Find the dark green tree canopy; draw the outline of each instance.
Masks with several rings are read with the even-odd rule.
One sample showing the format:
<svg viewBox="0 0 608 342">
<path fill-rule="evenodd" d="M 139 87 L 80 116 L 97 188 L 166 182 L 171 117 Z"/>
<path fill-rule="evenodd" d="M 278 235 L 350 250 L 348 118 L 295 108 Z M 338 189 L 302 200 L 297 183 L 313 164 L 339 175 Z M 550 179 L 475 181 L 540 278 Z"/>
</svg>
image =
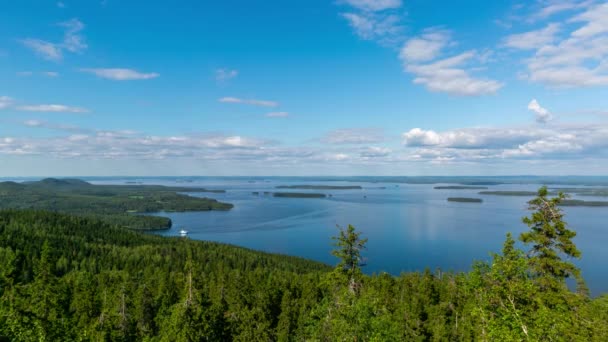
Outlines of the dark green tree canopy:
<svg viewBox="0 0 608 342">
<path fill-rule="evenodd" d="M 566 278 L 571 277 L 579 278 L 580 272 L 578 268 L 567 259 L 570 258 L 581 258 L 581 253 L 572 240 L 577 234 L 573 231 L 567 228 L 563 212 L 558 206 L 567 196 L 560 192 L 556 197 L 548 198 L 548 191 L 545 186 L 538 190 L 538 196 L 529 202 L 529 209 L 533 211 L 529 217 L 524 217 L 523 221 L 531 230 L 520 235 L 520 240 L 527 245 L 532 245 L 528 255 L 530 261 L 531 269 L 547 287 L 552 283 L 562 283 Z"/>
</svg>

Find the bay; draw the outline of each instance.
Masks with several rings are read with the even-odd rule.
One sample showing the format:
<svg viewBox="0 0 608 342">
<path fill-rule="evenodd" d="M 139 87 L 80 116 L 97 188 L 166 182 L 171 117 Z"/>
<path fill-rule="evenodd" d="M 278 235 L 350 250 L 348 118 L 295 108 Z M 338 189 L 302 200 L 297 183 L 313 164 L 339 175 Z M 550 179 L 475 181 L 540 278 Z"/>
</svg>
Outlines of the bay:
<svg viewBox="0 0 608 342">
<path fill-rule="evenodd" d="M 189 231 L 188 238 L 221 242 L 264 251 L 298 256 L 332 264 L 337 261 L 331 256 L 332 244 L 331 237 L 338 233 L 338 228 L 353 224 L 369 241 L 365 252 L 367 273 L 387 272 L 393 274 L 403 272 L 441 269 L 445 271 L 468 271 L 475 260 L 490 260 L 490 252 L 499 252 L 508 231 L 516 237 L 527 228 L 520 220 L 526 214 L 529 197 L 484 195 L 477 194 L 481 190 L 435 190 L 434 186 L 455 184 L 453 183 L 415 184 L 385 177 L 380 178 L 266 177 L 198 177 L 180 178 L 164 177 L 136 179 L 143 184 L 194 186 L 227 190 L 225 194 L 193 193 L 188 195 L 215 198 L 235 205 L 231 211 L 172 213 L 158 213 L 172 219 L 173 227 L 157 234 L 176 237 L 182 229 Z M 608 259 L 608 207 L 564 207 L 566 221 L 578 234 L 574 241 L 582 252 L 582 259 L 574 261 L 581 269 L 593 295 L 608 292 L 608 271 L 604 264 Z M 363 189 L 345 190 L 283 190 L 275 187 L 284 185 L 360 185 Z M 536 191 L 540 184 L 520 182 L 516 184 L 492 184 L 487 187 L 493 191 L 507 190 Z M 327 198 L 275 198 L 270 193 L 279 191 L 325 193 Z M 483 199 L 483 203 L 448 202 L 447 197 L 470 197 Z M 134 179 L 93 179 L 98 184 L 120 184 Z M 571 179 L 565 183 L 556 177 L 554 187 L 578 183 Z M 606 198 L 576 196 L 572 198 L 590 200 L 606 200 Z"/>
</svg>

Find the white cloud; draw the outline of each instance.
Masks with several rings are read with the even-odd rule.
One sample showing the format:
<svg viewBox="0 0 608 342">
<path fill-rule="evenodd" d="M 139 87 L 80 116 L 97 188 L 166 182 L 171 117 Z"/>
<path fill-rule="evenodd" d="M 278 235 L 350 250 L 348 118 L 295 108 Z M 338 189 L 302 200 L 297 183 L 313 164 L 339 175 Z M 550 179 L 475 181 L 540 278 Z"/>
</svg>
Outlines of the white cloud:
<svg viewBox="0 0 608 342">
<path fill-rule="evenodd" d="M 84 68 L 79 71 L 93 74 L 98 77 L 113 80 L 119 81 L 138 80 L 145 80 L 152 79 L 156 78 L 160 76 L 159 74 L 154 72 L 148 73 L 143 73 L 132 69 L 120 68 Z"/>
<path fill-rule="evenodd" d="M 358 36 L 365 40 L 378 40 L 382 43 L 389 43 L 399 35 L 403 28 L 399 23 L 401 19 L 395 15 L 384 15 L 373 13 L 367 13 L 343 13 L 342 15 L 348 22 Z"/>
<path fill-rule="evenodd" d="M 218 99 L 218 102 L 225 103 L 247 104 L 249 105 L 265 107 L 278 107 L 280 103 L 273 101 L 262 100 L 254 99 L 244 99 L 233 97 L 225 97 Z"/>
<path fill-rule="evenodd" d="M 36 73 L 32 71 L 21 71 L 16 73 L 18 74 L 16 75 L 23 77 L 27 77 L 32 76 L 38 73 Z M 49 77 L 58 77 L 59 75 L 59 73 L 58 72 L 50 71 L 44 71 L 46 72 L 41 72 L 40 75 L 41 75 Z"/>
<path fill-rule="evenodd" d="M 502 88 L 503 84 L 495 80 L 478 78 L 472 77 L 466 67 L 472 59 L 479 59 L 480 56 L 474 51 L 467 51 L 455 56 L 439 60 L 426 64 L 411 64 L 406 59 L 405 64 L 405 70 L 415 75 L 413 82 L 416 84 L 422 84 L 429 90 L 435 92 L 445 92 L 453 95 L 466 96 L 475 96 L 492 94 Z"/>
<path fill-rule="evenodd" d="M 360 157 L 365 158 L 376 158 L 387 157 L 392 152 L 390 149 L 382 147 L 372 146 L 361 150 L 360 155 Z"/>
<path fill-rule="evenodd" d="M 539 131 L 533 132 L 527 129 L 510 128 L 506 129 L 500 128 L 472 128 L 460 129 L 443 132 L 438 132 L 431 130 L 424 130 L 419 128 L 415 128 L 403 134 L 404 142 L 407 146 L 418 147 L 441 147 L 446 148 L 469 149 L 502 148 L 519 145 L 525 143 L 538 136 Z"/>
<path fill-rule="evenodd" d="M 450 37 L 450 32 L 443 30 L 431 29 L 427 29 L 426 32 L 419 37 L 408 40 L 401 50 L 400 57 L 402 60 L 406 60 L 410 62 L 416 62 L 427 61 L 435 59 L 446 45 L 448 45 Z"/>
<path fill-rule="evenodd" d="M 20 41 L 23 45 L 32 50 L 37 54 L 46 59 L 52 61 L 60 61 L 63 57 L 62 51 L 60 45 L 38 39 L 34 39 L 28 38 Z"/>
<path fill-rule="evenodd" d="M 59 8 L 65 8 L 66 6 L 64 2 L 59 1 L 59 2 L 56 3 L 56 6 Z"/>
<path fill-rule="evenodd" d="M 340 15 L 347 21 L 349 25 L 360 38 L 366 40 L 373 40 L 385 46 L 392 46 L 401 41 L 403 28 L 401 24 L 402 19 L 401 14 L 396 11 L 394 11 L 402 6 L 402 0 L 342 0 L 341 3 L 353 7 L 349 11 Z"/>
<path fill-rule="evenodd" d="M 450 41 L 450 32 L 434 28 L 430 28 L 425 30 L 423 34 L 418 37 L 409 39 L 402 48 L 399 57 L 403 61 L 404 69 L 414 75 L 413 83 L 423 85 L 429 90 L 435 92 L 443 92 L 455 95 L 466 96 L 475 96 L 496 93 L 504 84 L 494 80 L 474 77 L 470 74 L 478 69 L 471 62 L 483 63 L 487 62 L 491 51 L 486 51 L 481 54 L 474 50 L 466 51 L 451 57 L 439 58 L 443 53 L 444 48 L 456 44 Z"/>
<path fill-rule="evenodd" d="M 67 21 L 59 23 L 58 26 L 65 28 L 64 38 L 62 42 L 55 43 L 39 39 L 30 38 L 19 40 L 23 45 L 30 49 L 43 58 L 48 60 L 57 62 L 63 59 L 63 51 L 66 50 L 73 53 L 80 53 L 88 47 L 85 41 L 84 37 L 81 33 L 85 26 L 80 20 L 74 18 Z"/>
<path fill-rule="evenodd" d="M 413 151 L 409 154 L 409 159 L 424 161 L 450 160 L 456 162 L 510 159 L 529 159 L 533 160 L 556 159 L 582 159 L 588 157 L 608 157 L 608 126 L 604 124 L 566 124 L 539 126 L 514 127 L 474 128 L 464 128 L 440 132 L 415 128 L 403 134 L 404 145 Z"/>
<path fill-rule="evenodd" d="M 43 112 L 53 112 L 74 113 L 86 113 L 90 111 L 86 109 L 79 107 L 72 107 L 64 105 L 54 104 L 43 104 L 39 105 L 22 105 L 15 108 L 20 111 Z"/>
<path fill-rule="evenodd" d="M 560 31 L 560 25 L 556 23 L 551 23 L 544 28 L 539 30 L 526 32 L 524 33 L 511 35 L 505 38 L 504 45 L 508 47 L 525 50 L 530 49 L 538 49 L 546 44 L 554 42 L 556 38 L 556 34 Z"/>
<path fill-rule="evenodd" d="M 540 10 L 534 17 L 536 19 L 542 19 L 547 18 L 561 12 L 570 11 L 588 7 L 594 1 L 584 0 L 586 1 L 568 0 L 547 0 Z"/>
<path fill-rule="evenodd" d="M 58 24 L 66 29 L 63 42 L 62 47 L 71 52 L 76 53 L 80 53 L 88 47 L 84 41 L 84 37 L 79 33 L 85 28 L 84 24 L 79 20 L 74 18 L 64 22 Z"/>
<path fill-rule="evenodd" d="M 343 2 L 358 9 L 365 11 L 381 11 L 391 9 L 396 9 L 402 6 L 402 0 L 343 0 Z"/>
<path fill-rule="evenodd" d="M 382 130 L 374 128 L 357 128 L 353 129 L 340 129 L 329 132 L 321 139 L 322 142 L 330 144 L 365 144 L 376 143 L 384 141 L 384 136 Z"/>
<path fill-rule="evenodd" d="M 35 119 L 30 119 L 23 122 L 22 125 L 32 128 L 41 128 L 54 130 L 75 133 L 86 133 L 92 130 L 85 129 L 75 126 L 71 125 L 61 124 L 52 123 Z"/>
<path fill-rule="evenodd" d="M 238 71 L 233 69 L 229 69 L 221 68 L 223 69 L 218 69 L 215 71 L 215 75 L 216 81 L 221 82 L 225 82 L 238 76 Z"/>
<path fill-rule="evenodd" d="M 13 103 L 13 99 L 7 96 L 0 96 L 0 109 L 4 109 L 10 107 Z"/>
<path fill-rule="evenodd" d="M 275 118 L 284 118 L 289 117 L 289 113 L 287 112 L 270 112 L 265 115 L 266 117 Z"/>
<path fill-rule="evenodd" d="M 540 106 L 540 105 L 536 99 L 533 99 L 528 105 L 528 110 L 532 111 L 535 113 L 536 117 L 536 121 L 540 123 L 546 123 L 551 120 L 552 120 L 552 116 L 550 112 L 546 109 Z"/>
<path fill-rule="evenodd" d="M 542 45 L 535 49 L 533 56 L 527 60 L 528 72 L 525 76 L 529 81 L 542 83 L 554 87 L 580 87 L 608 85 L 608 3 L 591 5 L 583 12 L 570 18 L 567 22 L 576 27 L 555 42 Z"/>
<path fill-rule="evenodd" d="M 44 123 L 44 122 L 37 120 L 31 119 L 23 122 L 24 125 L 30 127 L 39 127 L 43 125 Z"/>
</svg>

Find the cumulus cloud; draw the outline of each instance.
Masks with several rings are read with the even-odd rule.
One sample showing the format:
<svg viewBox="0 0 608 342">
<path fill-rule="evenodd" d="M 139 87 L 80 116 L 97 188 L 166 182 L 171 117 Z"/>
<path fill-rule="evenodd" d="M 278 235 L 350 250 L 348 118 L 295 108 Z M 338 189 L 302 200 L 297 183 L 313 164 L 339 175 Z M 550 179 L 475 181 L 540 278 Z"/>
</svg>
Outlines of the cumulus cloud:
<svg viewBox="0 0 608 342">
<path fill-rule="evenodd" d="M 78 157 L 96 159 L 163 159 L 173 157 L 185 157 L 212 160 L 235 160 L 263 158 L 269 158 L 276 148 L 278 155 L 285 154 L 270 141 L 234 135 L 169 136 L 163 136 L 143 135 L 128 131 L 98 131 L 79 128 L 74 127 L 69 135 L 60 137 L 36 138 L 17 138 L 5 137 L 0 139 L 0 154 L 24 154 L 37 155 L 42 154 L 53 157 L 64 158 Z M 32 127 L 56 129 L 60 130 L 68 125 L 53 124 L 36 120 L 28 120 L 23 124 Z"/>
<path fill-rule="evenodd" d="M 271 118 L 284 118 L 289 117 L 289 113 L 287 112 L 270 112 L 265 115 L 265 116 Z"/>
<path fill-rule="evenodd" d="M 233 97 L 224 97 L 219 99 L 218 98 L 218 102 L 225 103 L 246 104 L 255 106 L 268 107 L 278 107 L 280 103 L 273 101 L 253 99 L 245 99 Z"/>
<path fill-rule="evenodd" d="M 584 12 L 571 16 L 567 21 L 571 30 L 566 32 L 560 37 L 534 48 L 530 45 L 523 45 L 527 48 L 534 49 L 534 54 L 527 61 L 528 72 L 525 76 L 528 80 L 554 87 L 583 87 L 608 85 L 608 3 L 596 4 L 587 3 Z M 527 35 L 531 37 L 535 33 L 531 32 Z"/>
<path fill-rule="evenodd" d="M 321 139 L 322 142 L 330 144 L 366 144 L 382 142 L 384 138 L 382 130 L 374 128 L 355 128 L 353 129 L 340 129 L 329 132 Z"/>
<path fill-rule="evenodd" d="M 428 64 L 411 63 L 405 57 L 405 70 L 415 75 L 413 83 L 424 85 L 429 91 L 438 92 L 445 92 L 453 95 L 466 96 L 475 96 L 492 94 L 498 91 L 503 85 L 502 83 L 491 79 L 478 78 L 471 76 L 471 71 L 466 68 L 472 61 L 481 57 L 476 51 L 467 51 L 449 58 L 441 59 Z"/>
<path fill-rule="evenodd" d="M 487 61 L 487 52 L 481 54 L 474 50 L 470 50 L 447 58 L 439 58 L 443 52 L 444 48 L 454 44 L 450 39 L 450 32 L 434 28 L 428 28 L 418 37 L 409 39 L 401 49 L 400 58 L 403 62 L 405 71 L 409 72 L 414 75 L 413 83 L 423 85 L 429 90 L 435 92 L 443 92 L 455 95 L 466 96 L 475 96 L 496 93 L 504 84 L 494 80 L 474 77 L 470 74 L 476 69 L 472 66 L 473 62 L 482 63 Z"/>
<path fill-rule="evenodd" d="M 427 28 L 420 36 L 411 38 L 404 43 L 400 50 L 399 58 L 403 61 L 404 69 L 415 76 L 414 83 L 424 85 L 428 90 L 436 92 L 444 92 L 455 95 L 472 96 L 491 94 L 499 90 L 504 84 L 494 80 L 473 76 L 472 72 L 480 70 L 472 62 L 483 63 L 488 61 L 488 52 L 480 53 L 474 50 L 466 51 L 456 55 L 441 57 L 445 47 L 456 45 L 450 38 L 450 31 L 435 28 Z M 394 11 L 402 5 L 401 1 L 385 0 L 378 1 L 364 0 L 342 1 L 352 6 L 355 11 L 344 13 L 342 15 L 360 38 L 367 40 L 375 40 L 384 45 L 392 46 L 401 45 L 404 39 L 403 35 L 402 16 Z"/>
<path fill-rule="evenodd" d="M 79 71 L 93 74 L 101 78 L 119 81 L 140 80 L 144 80 L 153 79 L 161 76 L 155 72 L 144 73 L 136 70 L 123 68 L 84 68 Z"/>
<path fill-rule="evenodd" d="M 73 107 L 64 105 L 56 104 L 41 104 L 37 105 L 22 105 L 15 108 L 20 111 L 41 112 L 53 112 L 74 113 L 86 113 L 90 111 L 84 108 L 78 107 Z"/>
<path fill-rule="evenodd" d="M 215 72 L 215 77 L 216 81 L 221 82 L 225 82 L 230 80 L 238 76 L 238 71 L 233 69 L 229 69 L 221 68 L 222 69 L 217 69 Z"/>
<path fill-rule="evenodd" d="M 540 105 L 536 99 L 532 99 L 527 108 L 531 111 L 535 113 L 536 117 L 536 121 L 540 123 L 546 123 L 552 120 L 552 116 L 550 112 L 546 109 L 540 106 Z"/>
<path fill-rule="evenodd" d="M 439 132 L 417 128 L 413 129 L 403 134 L 403 142 L 406 147 L 413 150 L 407 157 L 411 160 L 427 161 L 448 160 L 456 162 L 484 161 L 488 162 L 507 159 L 528 159 L 533 160 L 556 159 L 581 159 L 589 157 L 605 157 L 608 145 L 608 125 L 597 124 L 556 124 L 548 126 L 477 128 L 464 128 Z"/>
<path fill-rule="evenodd" d="M 450 34 L 447 30 L 433 29 L 427 29 L 421 36 L 408 40 L 402 48 L 400 54 L 400 59 L 412 62 L 428 61 L 436 58 L 444 47 L 449 44 Z"/>
<path fill-rule="evenodd" d="M 80 53 L 88 47 L 81 32 L 86 26 L 79 20 L 75 18 L 60 23 L 57 25 L 65 29 L 63 41 L 59 42 L 51 42 L 39 39 L 31 38 L 23 39 L 19 41 L 26 47 L 30 49 L 43 58 L 48 60 L 57 62 L 63 59 L 63 52 L 66 51 L 74 53 Z"/>
</svg>

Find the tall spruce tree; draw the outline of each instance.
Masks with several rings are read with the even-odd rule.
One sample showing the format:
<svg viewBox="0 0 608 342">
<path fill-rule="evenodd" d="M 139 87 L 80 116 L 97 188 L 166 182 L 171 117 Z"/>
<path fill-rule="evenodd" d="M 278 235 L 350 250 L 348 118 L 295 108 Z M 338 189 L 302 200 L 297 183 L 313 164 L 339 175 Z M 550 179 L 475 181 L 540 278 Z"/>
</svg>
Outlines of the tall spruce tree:
<svg viewBox="0 0 608 342">
<path fill-rule="evenodd" d="M 346 275 L 348 279 L 348 285 L 351 292 L 357 293 L 360 283 L 359 281 L 362 275 L 361 267 L 365 266 L 360 252 L 365 249 L 365 245 L 367 242 L 367 238 L 363 239 L 360 238 L 361 233 L 356 231 L 355 227 L 351 225 L 348 225 L 347 229 L 340 229 L 340 232 L 339 236 L 331 238 L 335 241 L 334 246 L 338 248 L 331 252 L 332 254 L 340 259 L 336 269 L 339 273 Z"/>
<path fill-rule="evenodd" d="M 572 240 L 576 236 L 576 232 L 569 230 L 566 223 L 563 219 L 564 215 L 562 211 L 558 206 L 567 196 L 560 192 L 556 197 L 548 198 L 548 187 L 541 187 L 538 192 L 538 196 L 529 202 L 529 210 L 535 211 L 530 216 L 523 218 L 523 222 L 530 227 L 530 231 L 520 234 L 520 240 L 526 244 L 532 244 L 532 248 L 528 253 L 531 271 L 537 276 L 541 287 L 545 289 L 563 285 L 566 278 L 573 277 L 578 280 L 579 286 L 583 285 L 579 269 L 571 262 L 561 258 L 580 258 L 581 254 Z"/>
</svg>

